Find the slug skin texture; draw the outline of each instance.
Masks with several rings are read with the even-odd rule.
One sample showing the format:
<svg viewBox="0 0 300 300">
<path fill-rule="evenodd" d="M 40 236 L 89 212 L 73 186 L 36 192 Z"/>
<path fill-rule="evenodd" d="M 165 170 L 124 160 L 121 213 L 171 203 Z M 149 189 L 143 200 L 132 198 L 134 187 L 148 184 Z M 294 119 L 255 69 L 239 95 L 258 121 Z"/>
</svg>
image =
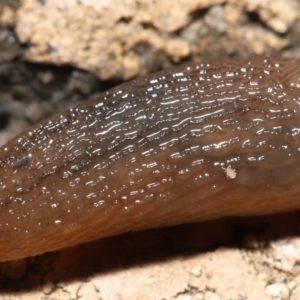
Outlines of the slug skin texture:
<svg viewBox="0 0 300 300">
<path fill-rule="evenodd" d="M 191 64 L 160 72 L 120 85 L 77 107 L 46 120 L 26 130 L 0 149 L 0 262 L 36 255 L 112 235 L 149 228 L 214 219 L 226 216 L 263 215 L 300 208 L 300 61 L 289 59 L 258 59 L 250 61 L 227 61 L 202 64 Z"/>
</svg>

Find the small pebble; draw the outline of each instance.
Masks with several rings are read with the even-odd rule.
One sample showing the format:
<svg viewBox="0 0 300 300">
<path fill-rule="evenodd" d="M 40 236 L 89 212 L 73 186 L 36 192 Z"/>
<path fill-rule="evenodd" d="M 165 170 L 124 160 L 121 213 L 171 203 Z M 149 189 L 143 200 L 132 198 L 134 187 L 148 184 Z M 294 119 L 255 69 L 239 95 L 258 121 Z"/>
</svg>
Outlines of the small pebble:
<svg viewBox="0 0 300 300">
<path fill-rule="evenodd" d="M 191 269 L 193 270 L 190 270 L 190 273 L 196 277 L 198 278 L 201 277 L 202 273 L 201 269 L 199 268 L 201 267 L 196 266 Z"/>
<path fill-rule="evenodd" d="M 288 299 L 290 295 L 290 292 L 287 285 L 284 283 L 273 283 L 275 284 L 271 284 L 266 287 L 266 292 L 271 296 L 278 299 Z"/>
</svg>

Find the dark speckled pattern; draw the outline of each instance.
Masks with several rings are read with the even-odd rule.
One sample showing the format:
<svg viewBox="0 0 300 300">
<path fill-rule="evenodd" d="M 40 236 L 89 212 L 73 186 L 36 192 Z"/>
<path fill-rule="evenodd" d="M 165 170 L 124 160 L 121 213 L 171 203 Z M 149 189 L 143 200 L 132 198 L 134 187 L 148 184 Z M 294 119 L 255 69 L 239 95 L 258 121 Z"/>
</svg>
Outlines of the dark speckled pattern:
<svg viewBox="0 0 300 300">
<path fill-rule="evenodd" d="M 207 64 L 190 64 L 134 80 L 110 90 L 78 107 L 43 122 L 27 130 L 0 149 L 0 261 L 15 259 L 54 250 L 126 231 L 211 219 L 231 215 L 266 214 L 300 208 L 300 124 L 299 120 L 300 90 L 300 62 L 296 60 L 259 60 L 223 62 Z M 229 166 L 237 172 L 236 178 L 230 179 L 223 170 Z"/>
</svg>

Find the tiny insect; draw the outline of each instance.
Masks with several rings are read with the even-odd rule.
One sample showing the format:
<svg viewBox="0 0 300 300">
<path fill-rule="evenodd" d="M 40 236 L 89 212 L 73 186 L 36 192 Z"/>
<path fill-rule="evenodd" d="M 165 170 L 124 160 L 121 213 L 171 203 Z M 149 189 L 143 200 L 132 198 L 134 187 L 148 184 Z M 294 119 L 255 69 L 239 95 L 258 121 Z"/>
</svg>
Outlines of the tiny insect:
<svg viewBox="0 0 300 300">
<path fill-rule="evenodd" d="M 25 156 L 20 159 L 16 161 L 12 164 L 13 168 L 19 168 L 24 166 L 31 161 L 32 155 L 30 154 L 27 156 Z"/>
<path fill-rule="evenodd" d="M 232 169 L 230 164 L 227 168 L 222 167 L 222 168 L 225 172 L 227 176 L 227 178 L 233 179 L 235 178 L 237 174 L 235 170 L 236 169 Z"/>
</svg>

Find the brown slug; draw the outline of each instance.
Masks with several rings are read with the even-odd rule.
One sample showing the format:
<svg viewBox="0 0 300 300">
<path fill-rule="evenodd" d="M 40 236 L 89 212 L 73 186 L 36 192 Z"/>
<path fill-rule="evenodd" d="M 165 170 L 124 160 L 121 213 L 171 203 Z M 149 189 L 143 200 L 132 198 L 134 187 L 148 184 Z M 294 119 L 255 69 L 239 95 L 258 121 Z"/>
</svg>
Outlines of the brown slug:
<svg viewBox="0 0 300 300">
<path fill-rule="evenodd" d="M 250 61 L 227 61 L 204 64 L 189 64 L 133 80 L 103 93 L 99 96 L 73 109 L 57 115 L 26 130 L 0 149 L 0 262 L 30 256 L 129 231 L 218 218 L 228 216 L 263 215 L 300 208 L 300 61 L 291 59 L 257 59 Z"/>
</svg>

